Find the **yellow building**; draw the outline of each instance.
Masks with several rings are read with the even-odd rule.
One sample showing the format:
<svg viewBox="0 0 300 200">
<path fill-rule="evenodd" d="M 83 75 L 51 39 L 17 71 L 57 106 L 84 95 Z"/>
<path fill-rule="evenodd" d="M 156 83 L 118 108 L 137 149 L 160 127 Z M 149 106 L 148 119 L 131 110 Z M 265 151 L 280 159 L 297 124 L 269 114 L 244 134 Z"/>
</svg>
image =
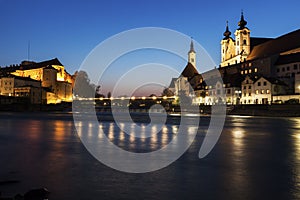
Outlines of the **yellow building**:
<svg viewBox="0 0 300 200">
<path fill-rule="evenodd" d="M 227 21 L 226 30 L 223 35 L 225 36 L 221 42 L 221 67 L 222 67 L 239 63 L 245 61 L 250 53 L 250 30 L 246 27 L 247 23 L 247 21 L 245 21 L 243 13 L 242 12 L 240 21 L 238 23 L 239 28 L 235 31 L 234 36 L 235 34 L 235 38 L 234 40 L 231 36 L 230 37 L 231 33 L 229 30 L 228 23 Z"/>
<path fill-rule="evenodd" d="M 39 63 L 33 62 L 23 61 L 17 69 L 9 73 L 16 76 L 23 77 L 27 77 L 41 82 L 41 85 L 44 89 L 44 102 L 48 104 L 51 103 L 59 103 L 63 101 L 69 102 L 72 101 L 72 86 L 74 81 L 71 75 L 66 71 L 64 67 L 57 58 Z"/>
<path fill-rule="evenodd" d="M 42 93 L 41 82 L 27 77 L 20 77 L 12 75 L 8 75 L 8 76 L 0 78 L 0 95 L 3 96 L 8 96 L 23 97 L 27 99 L 32 104 L 41 104 L 42 102 Z"/>
</svg>

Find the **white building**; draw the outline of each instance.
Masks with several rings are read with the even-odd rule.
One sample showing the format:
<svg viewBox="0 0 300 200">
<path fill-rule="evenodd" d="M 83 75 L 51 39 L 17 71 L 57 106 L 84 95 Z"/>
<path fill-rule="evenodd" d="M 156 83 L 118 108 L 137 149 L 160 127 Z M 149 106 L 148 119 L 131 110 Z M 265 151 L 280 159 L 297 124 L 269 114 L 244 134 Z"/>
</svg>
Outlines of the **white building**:
<svg viewBox="0 0 300 200">
<path fill-rule="evenodd" d="M 278 95 L 282 95 L 286 94 L 287 88 L 288 86 L 283 82 L 275 78 L 271 78 L 261 77 L 257 79 L 246 76 L 245 80 L 242 83 L 242 94 L 241 103 L 244 104 L 270 104 L 274 102 L 273 96 Z"/>
</svg>

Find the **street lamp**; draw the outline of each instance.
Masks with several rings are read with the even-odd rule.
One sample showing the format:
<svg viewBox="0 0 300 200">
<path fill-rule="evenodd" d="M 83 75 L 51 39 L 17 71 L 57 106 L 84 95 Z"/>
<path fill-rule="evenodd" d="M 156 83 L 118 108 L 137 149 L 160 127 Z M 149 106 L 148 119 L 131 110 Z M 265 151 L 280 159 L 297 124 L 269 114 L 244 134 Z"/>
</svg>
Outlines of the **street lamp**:
<svg viewBox="0 0 300 200">
<path fill-rule="evenodd" d="M 240 103 L 241 91 L 242 90 L 236 90 L 235 93 L 238 98 L 237 99 L 236 104 L 239 104 Z"/>
</svg>

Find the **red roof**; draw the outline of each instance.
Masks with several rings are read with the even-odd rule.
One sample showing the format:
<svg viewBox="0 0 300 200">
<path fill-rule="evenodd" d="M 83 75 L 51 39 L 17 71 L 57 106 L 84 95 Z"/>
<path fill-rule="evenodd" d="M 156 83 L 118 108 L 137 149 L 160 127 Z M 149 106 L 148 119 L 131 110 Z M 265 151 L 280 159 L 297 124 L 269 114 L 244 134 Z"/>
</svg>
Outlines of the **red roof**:
<svg viewBox="0 0 300 200">
<path fill-rule="evenodd" d="M 300 29 L 297 30 L 289 33 L 272 40 L 263 43 L 254 47 L 247 59 L 248 60 L 252 60 L 260 58 L 268 57 L 274 55 L 280 54 L 280 53 L 294 49 L 300 47 Z"/>
</svg>

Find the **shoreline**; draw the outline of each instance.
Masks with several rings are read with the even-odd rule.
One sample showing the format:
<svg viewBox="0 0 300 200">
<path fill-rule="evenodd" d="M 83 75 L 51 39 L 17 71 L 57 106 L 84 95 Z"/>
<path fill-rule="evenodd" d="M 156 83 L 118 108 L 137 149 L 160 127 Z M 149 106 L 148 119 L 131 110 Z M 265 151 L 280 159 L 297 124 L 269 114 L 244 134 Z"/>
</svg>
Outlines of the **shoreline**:
<svg viewBox="0 0 300 200">
<path fill-rule="evenodd" d="M 279 104 L 274 105 L 232 105 L 226 106 L 226 115 L 228 116 L 232 115 L 243 116 L 280 117 L 300 117 L 300 104 Z M 47 105 L 33 105 L 27 106 L 15 104 L 13 105 L 0 105 L 0 113 L 30 113 L 32 116 L 32 113 L 43 113 L 64 114 L 68 114 L 72 115 L 72 104 L 68 103 L 69 104 Z M 212 106 L 205 105 L 201 105 L 199 108 L 199 113 L 193 111 L 187 113 L 196 115 L 210 117 L 211 115 L 211 110 Z M 129 109 L 130 114 L 133 116 L 148 116 L 149 109 L 143 108 L 136 108 L 134 109 Z M 112 115 L 110 107 L 100 108 L 95 108 L 95 112 L 99 115 Z M 177 106 L 175 111 L 167 111 L 168 116 L 181 116 L 180 108 Z M 163 114 L 158 109 L 154 114 Z M 120 110 L 119 114 L 125 113 L 124 110 Z"/>
</svg>

